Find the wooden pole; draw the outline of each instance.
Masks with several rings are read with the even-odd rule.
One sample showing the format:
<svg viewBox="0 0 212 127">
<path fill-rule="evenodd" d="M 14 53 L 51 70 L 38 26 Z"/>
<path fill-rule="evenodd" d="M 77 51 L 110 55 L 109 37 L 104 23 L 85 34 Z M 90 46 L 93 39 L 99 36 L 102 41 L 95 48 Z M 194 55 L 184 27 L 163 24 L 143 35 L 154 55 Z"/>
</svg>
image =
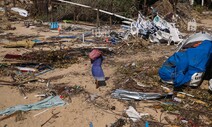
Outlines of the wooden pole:
<svg viewBox="0 0 212 127">
<path fill-rule="evenodd" d="M 201 5 L 204 6 L 204 0 L 202 0 Z"/>
<path fill-rule="evenodd" d="M 97 17 L 96 22 L 97 20 L 96 25 L 97 27 L 101 27 L 100 26 L 99 13 L 99 7 L 97 10 Z"/>
<path fill-rule="evenodd" d="M 110 27 L 112 27 L 112 16 L 110 16 Z"/>
<path fill-rule="evenodd" d="M 113 0 L 111 0 L 110 3 L 110 12 L 114 11 L 113 10 Z M 110 15 L 110 27 L 112 27 L 112 15 Z"/>
<path fill-rule="evenodd" d="M 190 5 L 192 5 L 193 7 L 194 1 L 195 0 L 190 0 Z"/>
<path fill-rule="evenodd" d="M 146 5 L 146 0 L 144 0 L 144 8 Z"/>
<path fill-rule="evenodd" d="M 52 12 L 53 8 L 53 4 L 51 0 L 49 0 L 49 4 L 48 11 L 50 14 L 50 21 L 53 22 L 53 13 Z"/>
<path fill-rule="evenodd" d="M 178 0 L 174 0 L 173 4 L 174 16 L 176 15 L 177 6 L 178 2 Z"/>
<path fill-rule="evenodd" d="M 144 15 L 147 15 L 147 11 L 146 0 L 144 0 L 143 9 Z"/>
<path fill-rule="evenodd" d="M 5 17 L 6 22 L 8 19 L 8 13 L 7 4 L 7 0 L 4 0 L 4 2 L 5 14 L 4 13 Z"/>
<path fill-rule="evenodd" d="M 76 25 L 76 11 L 77 13 L 76 7 L 74 7 L 74 22 Z"/>
<path fill-rule="evenodd" d="M 13 7 L 17 6 L 16 5 L 16 0 L 13 0 Z"/>
</svg>

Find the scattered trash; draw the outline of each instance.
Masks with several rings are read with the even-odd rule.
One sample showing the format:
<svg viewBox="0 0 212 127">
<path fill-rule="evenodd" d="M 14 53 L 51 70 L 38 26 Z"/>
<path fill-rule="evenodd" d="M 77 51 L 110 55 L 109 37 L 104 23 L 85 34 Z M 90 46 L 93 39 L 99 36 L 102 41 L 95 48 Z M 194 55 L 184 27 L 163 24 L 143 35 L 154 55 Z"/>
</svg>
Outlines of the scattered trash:
<svg viewBox="0 0 212 127">
<path fill-rule="evenodd" d="M 129 106 L 129 107 L 126 111 L 126 113 L 130 119 L 134 122 L 138 121 L 138 119 L 139 121 L 141 117 L 139 113 L 131 106 Z"/>
<path fill-rule="evenodd" d="M 15 12 L 18 12 L 20 16 L 27 17 L 29 16 L 28 12 L 26 10 L 16 7 L 12 7 L 11 10 Z"/>
<path fill-rule="evenodd" d="M 171 93 L 172 91 L 167 87 L 161 86 L 163 89 L 165 93 Z"/>
<path fill-rule="evenodd" d="M 185 96 L 194 97 L 193 95 L 182 92 L 178 92 L 179 97 L 180 96 L 185 95 Z"/>
<path fill-rule="evenodd" d="M 35 97 L 47 97 L 47 95 L 45 94 L 37 94 L 39 95 L 35 95 Z"/>
<path fill-rule="evenodd" d="M 113 98 L 127 100 L 151 100 L 163 98 L 167 97 L 172 96 L 172 93 L 170 94 L 163 95 L 159 93 L 151 93 L 135 92 L 130 91 L 119 89 L 117 89 L 111 94 Z"/>
<path fill-rule="evenodd" d="M 187 125 L 188 121 L 186 120 L 181 120 L 182 123 L 186 123 Z"/>
<path fill-rule="evenodd" d="M 20 94 L 25 99 L 32 96 L 43 101 L 32 104 L 15 106 L 0 112 L 0 115 L 5 115 L 0 120 L 1 121 L 15 115 L 16 122 L 26 119 L 31 115 L 26 113 L 27 117 L 23 117 L 23 113 L 27 111 L 47 108 L 40 112 L 35 114 L 34 117 L 42 116 L 54 106 L 61 106 L 67 103 L 71 103 L 74 97 L 79 100 L 76 104 L 83 102 L 83 109 L 94 110 L 98 108 L 97 112 L 91 112 L 95 114 L 94 119 L 92 120 L 99 121 L 100 116 L 104 118 L 109 116 L 113 119 L 118 118 L 114 123 L 106 127 L 121 127 L 125 126 L 138 127 L 143 126 L 147 127 L 152 126 L 211 126 L 211 99 L 212 83 L 210 57 L 211 53 L 210 44 L 212 40 L 211 32 L 211 28 L 205 28 L 206 25 L 202 19 L 209 16 L 210 12 L 205 12 L 201 15 L 184 1 L 172 1 L 168 0 L 158 1 L 152 5 L 152 2 L 140 3 L 144 5 L 136 18 L 135 14 L 137 10 L 131 1 L 130 13 L 123 11 L 121 6 L 125 6 L 130 3 L 129 1 L 123 4 L 116 3 L 112 10 L 120 14 L 105 11 L 100 8 L 107 10 L 114 5 L 102 2 L 98 8 L 92 7 L 94 4 L 82 2 L 81 4 L 63 0 L 58 0 L 51 2 L 46 2 L 19 0 L 19 2 L 0 2 L 5 7 L 0 7 L 0 20 L 1 24 L 0 29 L 0 77 L 5 80 L 0 80 L 0 87 L 4 89 L 11 89 L 11 86 L 16 87 Z M 94 59 L 102 53 L 107 56 L 104 67 L 107 72 L 106 80 L 110 79 L 109 84 L 115 84 L 115 86 L 109 85 L 98 92 L 90 88 L 90 72 L 87 71 L 89 59 Z M 40 126 L 51 126 L 59 116 L 59 112 L 52 111 L 50 115 Z M 99 20 L 94 13 L 86 10 L 86 8 L 103 13 Z M 208 85 L 209 91 L 204 88 L 198 88 L 199 84 Z M 208 45 L 195 52 L 192 51 L 201 47 L 206 41 Z M 84 22 L 78 21 L 82 19 L 85 21 L 93 21 L 98 24 Z M 118 14 L 130 15 L 133 19 L 122 16 Z M 125 113 L 121 114 L 126 105 L 128 108 Z M 63 6 L 63 4 L 75 5 L 73 7 Z M 94 49 L 101 49 L 102 52 L 95 51 L 91 52 Z M 93 122 L 89 121 L 89 126 L 93 127 Z M 140 113 L 141 109 L 149 113 Z M 190 89 L 187 86 L 194 87 L 198 89 Z M 111 15 L 109 20 L 105 14 Z M 191 34 L 197 31 L 202 31 L 204 32 Z M 75 19 L 62 20 L 70 17 Z M 78 109 L 72 114 L 78 113 Z M 201 8 L 195 7 L 197 11 Z M 124 20 L 122 25 L 120 19 Z M 158 78 L 158 68 L 160 73 Z M 112 95 L 113 100 L 108 94 Z M 6 123 L 2 126 L 8 126 Z M 89 93 L 90 89 L 93 93 Z M 110 26 L 108 25 L 110 19 Z"/>
<path fill-rule="evenodd" d="M 178 103 L 182 102 L 182 99 L 175 97 L 174 96 L 173 101 L 180 102 Z"/>
<path fill-rule="evenodd" d="M 90 100 L 93 101 L 99 96 L 96 94 L 91 94 L 90 96 Z"/>
<path fill-rule="evenodd" d="M 49 96 L 49 97 L 39 102 L 33 104 L 25 105 L 20 105 L 8 108 L 6 110 L 2 111 L 0 111 L 0 115 L 9 115 L 15 113 L 17 111 L 25 111 L 36 110 L 40 109 L 47 108 L 55 106 L 61 106 L 65 105 L 65 103 L 62 99 L 61 100 L 59 96 Z"/>
<path fill-rule="evenodd" d="M 188 31 L 196 31 L 197 30 L 197 26 L 196 21 L 194 18 L 192 21 L 188 22 L 187 32 Z"/>
<path fill-rule="evenodd" d="M 114 123 L 110 125 L 112 126 L 108 126 L 111 127 L 122 127 L 126 124 L 126 120 L 121 118 L 119 119 Z"/>
<path fill-rule="evenodd" d="M 129 36 L 140 36 L 146 39 L 148 39 L 151 41 L 149 42 L 154 42 L 159 43 L 165 40 L 166 42 L 167 40 L 169 46 L 171 42 L 174 42 L 176 44 L 182 41 L 182 36 L 178 29 L 176 28 L 174 23 L 169 23 L 161 18 L 159 15 L 155 16 L 152 22 L 148 20 L 147 21 L 143 15 L 139 13 L 137 21 L 132 22 L 131 25 L 131 26 L 124 25 L 124 27 L 122 24 L 122 28 L 126 29 L 126 31 L 130 31 L 131 32 L 126 32 L 124 33 L 129 33 L 131 34 L 127 34 L 122 38 L 126 39 L 124 40 L 129 39 Z"/>
</svg>

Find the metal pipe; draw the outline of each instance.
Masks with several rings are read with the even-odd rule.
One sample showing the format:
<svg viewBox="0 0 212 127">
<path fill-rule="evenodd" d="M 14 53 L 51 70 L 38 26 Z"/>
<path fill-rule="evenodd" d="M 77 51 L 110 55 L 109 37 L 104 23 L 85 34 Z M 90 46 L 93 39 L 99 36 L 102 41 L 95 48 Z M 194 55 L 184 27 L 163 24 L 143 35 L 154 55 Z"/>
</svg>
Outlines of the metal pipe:
<svg viewBox="0 0 212 127">
<path fill-rule="evenodd" d="M 135 20 L 119 15 L 114 13 L 99 9 L 99 13 L 100 12 L 110 15 L 120 18 L 126 20 L 130 21 L 134 21 Z M 93 7 L 81 4 L 68 1 L 62 0 L 56 0 L 58 1 L 71 4 L 74 5 L 86 8 L 92 9 L 96 11 L 98 11 L 98 9 L 97 8 L 93 8 Z"/>
</svg>

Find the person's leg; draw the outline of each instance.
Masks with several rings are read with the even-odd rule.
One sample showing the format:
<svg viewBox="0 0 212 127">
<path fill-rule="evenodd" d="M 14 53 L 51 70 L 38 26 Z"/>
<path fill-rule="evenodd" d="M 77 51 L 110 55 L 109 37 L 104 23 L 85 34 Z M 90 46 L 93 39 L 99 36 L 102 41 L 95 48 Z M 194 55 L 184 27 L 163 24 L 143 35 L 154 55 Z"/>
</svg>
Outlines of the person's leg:
<svg viewBox="0 0 212 127">
<path fill-rule="evenodd" d="M 104 81 L 97 81 L 98 83 L 97 82 L 97 87 L 95 88 L 99 88 L 101 86 L 106 86 L 106 82 Z"/>
<path fill-rule="evenodd" d="M 99 87 L 99 81 L 95 80 L 96 88 L 97 90 Z"/>
</svg>

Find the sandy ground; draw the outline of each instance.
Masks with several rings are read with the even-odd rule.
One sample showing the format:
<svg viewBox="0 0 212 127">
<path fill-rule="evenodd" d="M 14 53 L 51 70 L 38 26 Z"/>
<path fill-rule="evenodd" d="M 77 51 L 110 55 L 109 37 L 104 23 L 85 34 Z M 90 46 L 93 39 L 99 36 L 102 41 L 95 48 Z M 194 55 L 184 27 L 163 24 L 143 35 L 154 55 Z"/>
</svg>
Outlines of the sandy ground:
<svg viewBox="0 0 212 127">
<path fill-rule="evenodd" d="M 103 102 L 104 106 L 95 105 L 87 99 L 83 93 L 72 98 L 72 102 L 64 106 L 60 107 L 54 107 L 50 108 L 46 111 L 46 109 L 34 111 L 30 111 L 22 114 L 23 120 L 17 120 L 17 116 L 15 115 L 3 120 L 0 120 L 0 127 L 39 127 L 43 124 L 51 117 L 53 113 L 58 113 L 57 118 L 53 118 L 47 123 L 42 126 L 51 127 L 88 127 L 91 121 L 95 127 L 104 127 L 113 123 L 119 118 L 120 118 L 125 109 L 129 106 L 115 99 L 112 99 L 110 95 L 108 95 L 114 88 L 113 82 L 115 79 L 115 74 L 117 67 L 107 62 L 112 59 L 116 59 L 118 63 L 119 62 L 127 62 L 125 63 L 135 62 L 148 57 L 152 57 L 153 60 L 156 55 L 168 56 L 171 54 L 161 53 L 168 48 L 175 48 L 170 46 L 171 47 L 163 47 L 161 52 L 156 51 L 152 51 L 150 56 L 142 56 L 142 53 L 138 53 L 132 56 L 124 56 L 112 58 L 107 58 L 104 62 L 103 67 L 106 77 L 110 77 L 107 81 L 107 87 L 101 87 L 98 89 L 95 88 L 94 81 L 91 75 L 91 68 L 90 61 L 82 59 L 79 63 L 73 65 L 67 68 L 60 69 L 56 69 L 42 75 L 39 77 L 45 78 L 49 78 L 61 75 L 65 75 L 60 79 L 51 81 L 52 85 L 56 84 L 63 83 L 67 84 L 71 86 L 78 85 L 82 87 L 90 93 L 100 96 L 99 101 Z M 24 99 L 20 94 L 17 88 L 13 87 L 5 86 L 0 86 L 0 111 L 8 107 L 17 105 L 22 104 L 31 104 L 40 100 L 34 96 L 38 93 L 36 91 L 27 95 L 28 99 Z M 164 119 L 165 113 L 162 114 L 160 110 L 155 110 L 147 107 L 157 102 L 152 103 L 148 103 L 144 101 L 139 101 L 141 102 L 136 102 L 138 112 L 143 113 L 148 113 L 153 116 L 156 121 L 160 121 L 166 123 Z M 31 29 L 23 27 L 23 23 L 13 24 L 17 29 L 13 31 L 5 31 L 13 33 L 17 35 L 38 35 L 43 37 L 56 35 L 59 33 L 43 32 L 37 32 L 36 29 Z M 20 53 L 27 52 L 23 49 L 7 49 L 0 47 L 0 58 L 2 58 L 5 54 L 10 53 Z M 211 26 L 212 19 L 204 19 L 201 23 Z M 38 85 L 45 86 L 45 83 L 30 83 L 25 86 Z M 113 112 L 110 110 L 104 109 L 104 107 L 111 107 L 115 105 L 115 109 Z M 43 111 L 45 112 L 37 116 L 34 116 Z M 4 80 L 4 77 L 0 77 L 1 80 Z M 129 124 L 125 126 L 125 127 L 129 127 Z M 169 116 L 173 119 L 175 117 Z"/>
<path fill-rule="evenodd" d="M 127 107 L 127 106 L 120 102 L 115 99 L 112 99 L 108 94 L 114 87 L 113 81 L 115 76 L 114 73 L 117 68 L 112 65 L 108 64 L 103 64 L 103 69 L 107 78 L 108 76 L 110 80 L 107 80 L 107 86 L 96 89 L 95 87 L 93 78 L 92 78 L 90 69 L 91 69 L 90 61 L 83 60 L 77 64 L 75 64 L 68 68 L 62 69 L 56 69 L 40 76 L 43 78 L 49 78 L 57 76 L 64 75 L 63 78 L 51 82 L 52 85 L 56 84 L 61 83 L 69 84 L 71 86 L 78 85 L 82 87 L 90 93 L 96 94 L 104 98 L 103 100 L 99 100 L 105 102 L 106 100 L 110 107 L 115 106 L 116 108 L 114 113 L 108 110 L 103 110 L 94 105 L 90 102 L 82 95 L 73 98 L 72 102 L 65 106 L 61 107 L 51 108 L 44 113 L 36 117 L 33 116 L 44 110 L 34 111 L 30 111 L 24 114 L 23 113 L 24 120 L 16 122 L 16 117 L 12 117 L 4 120 L 0 122 L 0 126 L 4 126 L 15 127 L 19 126 L 23 127 L 34 126 L 34 127 L 41 126 L 44 122 L 50 118 L 53 112 L 55 113 L 60 112 L 58 115 L 59 117 L 49 122 L 44 126 L 53 126 L 57 127 L 63 125 L 61 126 L 70 127 L 89 126 L 90 121 L 97 127 L 104 127 L 105 125 L 109 125 L 117 120 Z M 39 99 L 33 96 L 37 93 L 27 94 L 28 99 L 24 99 L 24 97 L 20 95 L 17 88 L 12 87 L 2 86 L 0 90 L 2 96 L 0 96 L 0 109 L 4 109 L 8 107 L 20 104 L 28 104 L 39 101 Z M 23 24 L 14 24 L 17 29 L 13 31 L 7 31 L 20 35 L 35 35 L 37 34 L 36 30 L 23 28 Z M 1 54 L 2 58 L 6 53 L 22 53 L 27 52 L 20 49 L 7 49 L 1 48 Z M 137 60 L 142 59 L 141 54 L 137 54 L 131 59 L 126 59 L 124 56 L 119 58 L 119 62 L 132 62 Z M 160 115 L 154 111 L 147 108 L 141 108 L 141 112 L 145 113 L 146 112 L 155 114 L 155 118 L 158 119 Z M 46 33 L 38 33 L 43 36 L 48 36 L 57 35 L 57 33 Z M 140 102 L 138 104 L 144 107 L 146 103 Z M 26 86 L 35 85 L 35 84 L 31 83 Z M 36 84 L 37 85 L 41 85 L 45 86 L 44 82 L 43 84 Z M 108 63 L 106 58 L 105 63 Z M 153 55 L 157 54 L 155 51 Z"/>
<path fill-rule="evenodd" d="M 54 113 L 61 112 L 57 115 L 60 116 L 54 120 L 54 119 L 49 122 L 44 126 L 57 127 L 62 126 L 66 127 L 70 127 L 89 126 L 89 123 L 92 122 L 94 126 L 99 127 L 104 127 L 104 126 L 114 122 L 119 118 L 127 107 L 127 106 L 120 102 L 115 99 L 112 99 L 108 93 L 114 88 L 113 79 L 116 68 L 107 64 L 103 64 L 103 70 L 105 70 L 105 75 L 111 77 L 107 82 L 107 86 L 96 89 L 94 83 L 90 70 L 90 61 L 84 61 L 79 64 L 75 64 L 70 67 L 66 69 L 56 69 L 41 76 L 47 78 L 55 76 L 64 75 L 64 77 L 51 83 L 53 84 L 62 83 L 70 84 L 70 86 L 78 85 L 83 87 L 87 91 L 91 93 L 96 94 L 104 98 L 104 99 L 99 101 L 104 103 L 106 100 L 107 107 L 109 104 L 109 107 L 115 106 L 116 108 L 114 112 L 112 112 L 109 110 L 104 110 L 94 105 L 86 99 L 84 95 L 80 95 L 73 98 L 71 103 L 65 106 L 61 107 L 54 107 L 50 109 L 46 112 L 41 115 L 34 117 L 37 113 L 44 111 L 45 109 L 37 111 L 30 111 L 22 115 L 25 119 L 21 121 L 15 122 L 16 117 L 12 117 L 8 119 L 1 121 L 0 124 L 1 126 L 16 127 L 18 126 L 23 127 L 27 127 L 33 125 L 34 127 L 41 126 L 46 120 L 50 118 L 53 111 Z M 33 96 L 37 93 L 27 94 L 28 99 L 24 99 L 19 93 L 17 89 L 13 87 L 2 86 L 0 89 L 1 94 L 0 98 L 1 102 L 0 105 L 0 109 L 4 109 L 8 107 L 20 104 L 28 104 L 39 101 L 39 99 Z M 153 114 L 158 121 L 160 118 L 160 111 L 156 111 L 152 109 L 145 108 L 146 105 L 145 102 L 138 102 L 139 108 L 140 113 L 149 113 Z M 28 84 L 29 86 L 34 84 Z M 38 84 L 41 85 L 46 85 L 44 84 Z"/>
<path fill-rule="evenodd" d="M 211 34 L 212 32 L 212 16 L 210 15 L 208 16 L 206 17 L 208 18 L 202 18 L 200 21 L 200 23 L 197 23 L 197 27 L 204 27 L 202 28 L 206 29 L 210 31 Z"/>
<path fill-rule="evenodd" d="M 117 118 L 121 117 L 107 110 L 103 110 L 87 100 L 84 95 L 80 95 L 73 98 L 71 103 L 61 107 L 54 107 L 50 109 L 44 113 L 35 117 L 33 116 L 47 109 L 36 111 L 30 111 L 22 115 L 25 120 L 17 121 L 15 116 L 9 118 L 4 120 L 0 121 L 0 126 L 5 127 L 3 126 L 14 127 L 27 127 L 31 126 L 36 127 L 41 126 L 47 120 L 52 116 L 52 112 L 55 113 L 59 113 L 58 115 L 59 117 L 50 121 L 49 123 L 45 124 L 45 126 L 60 127 L 58 126 L 71 127 L 88 126 L 91 121 L 95 127 L 102 127 L 108 124 L 113 123 Z M 110 76 L 110 78 L 107 82 L 107 86 L 102 88 L 96 89 L 94 83 L 90 70 L 91 68 L 90 61 L 82 61 L 78 64 L 75 64 L 68 68 L 64 69 L 56 69 L 41 76 L 43 78 L 48 78 L 61 75 L 64 75 L 64 77 L 58 80 L 51 82 L 52 85 L 59 83 L 65 83 L 71 86 L 77 85 L 81 86 L 90 93 L 96 94 L 104 98 L 105 100 L 99 100 L 104 102 L 107 99 L 109 105 L 117 107 L 116 108 L 115 112 L 121 115 L 125 108 L 123 104 L 116 100 L 109 97 L 111 96 L 106 95 L 113 87 L 113 74 L 116 68 L 109 65 L 104 64 L 103 68 L 106 76 Z M 8 107 L 17 105 L 22 104 L 30 104 L 39 101 L 39 98 L 35 98 L 36 93 L 27 94 L 28 99 L 24 99 L 20 94 L 17 88 L 5 86 L 1 86 L 0 91 L 1 94 L 0 99 L 0 109 L 2 110 Z M 38 32 L 34 29 L 28 29 L 24 27 L 22 22 L 17 24 L 13 24 L 17 29 L 12 31 L 6 31 L 9 33 L 13 33 L 16 35 L 38 35 L 44 37 L 49 36 L 53 36 L 58 35 L 58 33 L 44 32 Z M 2 59 L 5 54 L 10 53 L 22 54 L 27 51 L 23 49 L 6 49 L 1 47 L 0 53 Z M 27 85 L 46 85 L 44 84 L 34 84 L 31 83 Z"/>
</svg>

